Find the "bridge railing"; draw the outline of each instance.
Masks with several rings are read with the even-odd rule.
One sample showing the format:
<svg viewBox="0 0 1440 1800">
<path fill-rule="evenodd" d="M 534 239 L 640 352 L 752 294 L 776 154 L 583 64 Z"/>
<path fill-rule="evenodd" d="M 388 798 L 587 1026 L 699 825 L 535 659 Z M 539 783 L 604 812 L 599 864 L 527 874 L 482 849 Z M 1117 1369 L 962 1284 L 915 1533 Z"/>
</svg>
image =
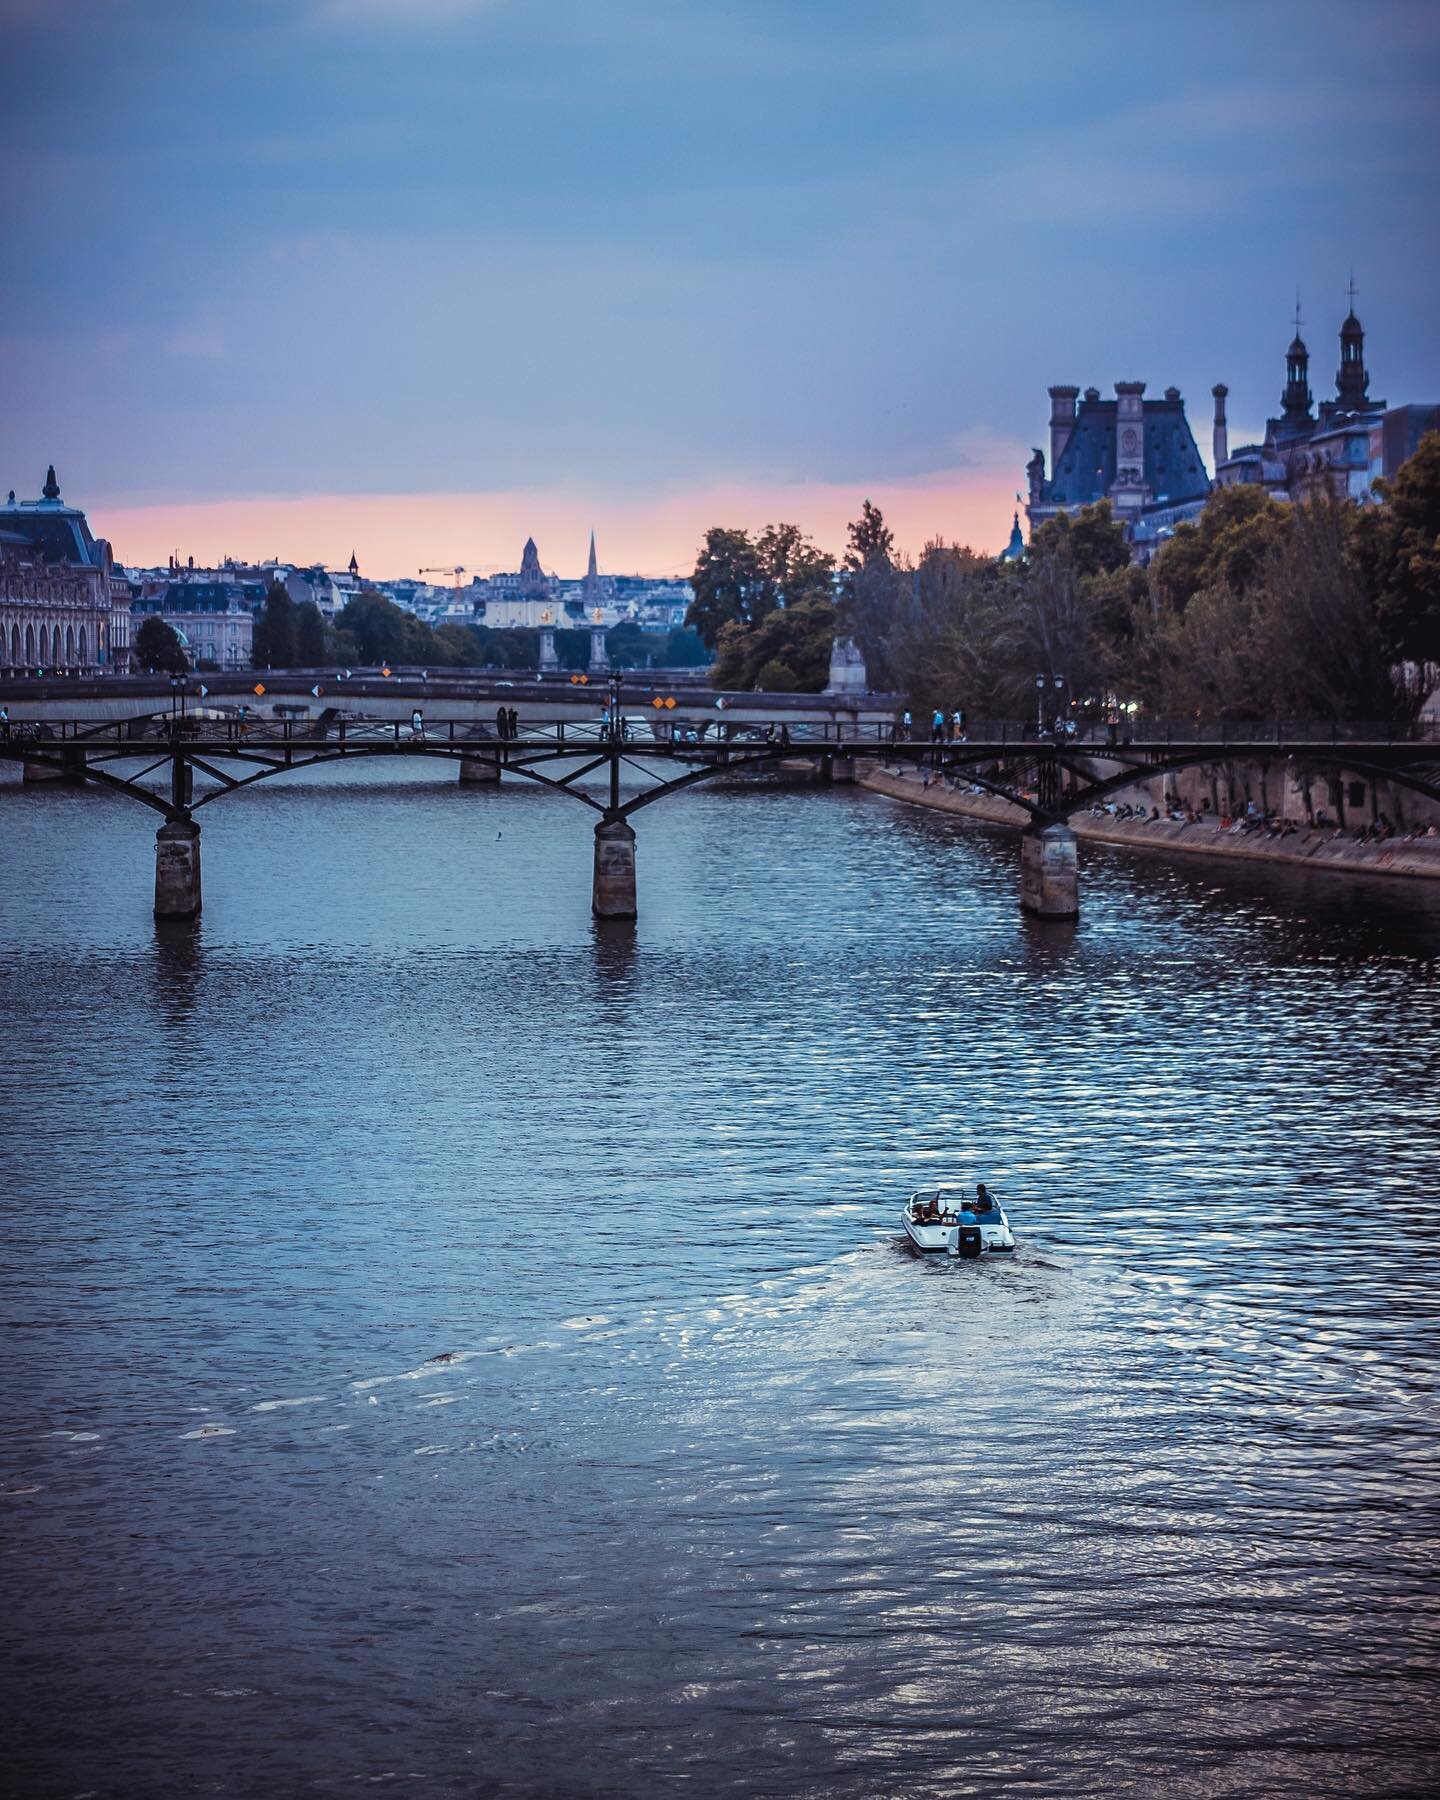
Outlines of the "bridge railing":
<svg viewBox="0 0 1440 1800">
<path fill-rule="evenodd" d="M 1087 721 L 1062 734 L 1030 723 L 982 718 L 933 738 L 928 724 L 904 728 L 890 721 L 738 722 L 724 717 L 682 721 L 664 713 L 625 713 L 621 739 L 632 746 L 727 748 L 791 747 L 799 752 L 894 745 L 907 751 L 967 743 L 1023 749 L 1058 745 L 1103 755 L 1106 748 L 1212 746 L 1222 754 L 1228 747 L 1434 744 L 1440 741 L 1440 721 L 1401 725 L 1393 721 L 1210 720 L 1128 717 L 1117 727 Z M 165 710 L 115 720 L 0 720 L 0 742 L 14 744 L 134 741 L 138 754 L 157 743 L 196 743 L 251 748 L 322 743 L 448 745 L 460 751 L 474 745 L 572 747 L 581 754 L 611 742 L 611 725 L 604 718 L 519 723 L 515 738 L 503 736 L 495 724 L 461 719 L 384 720 L 342 716 L 269 718 L 203 711 Z"/>
</svg>

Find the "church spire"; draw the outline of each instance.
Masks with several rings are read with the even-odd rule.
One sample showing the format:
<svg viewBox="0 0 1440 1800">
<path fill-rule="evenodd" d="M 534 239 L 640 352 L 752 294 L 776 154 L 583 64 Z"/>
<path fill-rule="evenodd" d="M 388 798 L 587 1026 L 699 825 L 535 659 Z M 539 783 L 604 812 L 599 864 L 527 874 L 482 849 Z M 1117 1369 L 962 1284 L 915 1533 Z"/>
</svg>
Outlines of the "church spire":
<svg viewBox="0 0 1440 1800">
<path fill-rule="evenodd" d="M 1282 396 L 1282 422 L 1293 430 L 1301 430 L 1312 421 L 1312 397 L 1308 382 L 1308 350 L 1301 336 L 1301 315 L 1298 294 L 1295 312 L 1295 333 L 1286 355 L 1287 380 Z"/>
<path fill-rule="evenodd" d="M 1363 359 L 1364 332 L 1353 307 L 1357 290 L 1352 271 L 1348 289 L 1349 311 L 1340 331 L 1340 364 L 1336 378 L 1338 403 L 1341 409 L 1351 412 L 1364 411 L 1368 405 L 1368 378 Z"/>
<path fill-rule="evenodd" d="M 586 580 L 593 585 L 598 577 L 595 534 L 593 528 L 590 535 L 588 566 Z"/>
</svg>

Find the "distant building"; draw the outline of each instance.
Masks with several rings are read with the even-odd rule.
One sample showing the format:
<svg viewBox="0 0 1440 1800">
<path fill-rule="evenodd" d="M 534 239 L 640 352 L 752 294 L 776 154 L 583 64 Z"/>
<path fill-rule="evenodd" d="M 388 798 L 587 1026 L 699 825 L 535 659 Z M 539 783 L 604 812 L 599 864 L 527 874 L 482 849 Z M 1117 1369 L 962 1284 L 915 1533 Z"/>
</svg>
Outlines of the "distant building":
<svg viewBox="0 0 1440 1800">
<path fill-rule="evenodd" d="M 342 609 L 354 589 L 349 582 L 318 565 L 308 568 L 291 570 L 283 574 L 275 571 L 293 602 L 298 605 L 308 602 L 315 604 L 327 624 L 332 622 L 337 612 Z"/>
<path fill-rule="evenodd" d="M 1350 311 L 1340 327 L 1335 399 L 1322 400 L 1316 408 L 1309 383 L 1309 351 L 1300 333 L 1298 308 L 1294 336 L 1286 352 L 1286 375 L 1280 414 L 1267 420 L 1263 442 L 1238 446 L 1232 454 L 1217 443 L 1216 485 L 1257 484 L 1279 500 L 1295 500 L 1326 492 L 1363 503 L 1371 499 L 1374 479 L 1391 477 L 1416 448 L 1426 431 L 1440 428 L 1440 405 L 1412 405 L 1390 408 L 1384 400 L 1369 398 L 1369 376 L 1364 363 L 1364 331 L 1353 307 L 1353 284 Z"/>
<path fill-rule="evenodd" d="M 157 616 L 178 633 L 192 666 L 206 665 L 221 670 L 247 669 L 251 666 L 255 614 L 263 607 L 266 588 L 262 581 L 218 578 L 193 580 L 194 571 L 177 571 L 174 579 L 157 582 L 143 581 L 130 609 L 135 630 L 146 616 Z M 216 572 L 201 571 L 202 578 Z"/>
<path fill-rule="evenodd" d="M 0 511 L 0 670 L 13 674 L 36 670 L 84 672 L 127 666 L 129 657 L 129 588 L 122 575 L 116 576 L 110 543 L 92 536 L 83 510 L 63 504 L 55 471 L 50 466 L 39 500 L 18 502 L 13 489 Z"/>
<path fill-rule="evenodd" d="M 592 532 L 586 575 L 579 579 L 564 579 L 543 570 L 534 538 L 526 541 L 519 571 L 474 578 L 470 590 L 474 622 L 494 629 L 583 628 L 599 624 L 609 628 L 634 614 L 618 596 L 619 582 L 642 579 L 599 574 L 595 540 Z"/>
<path fill-rule="evenodd" d="M 1006 547 L 997 560 L 1001 562 L 1017 562 L 1024 559 L 1026 552 L 1025 538 L 1019 524 L 1018 509 L 1013 516 L 1012 531 Z"/>
<path fill-rule="evenodd" d="M 1162 399 L 1146 400 L 1144 382 L 1116 382 L 1114 400 L 1104 400 L 1096 388 L 1050 387 L 1050 474 L 1047 479 L 1045 453 L 1037 447 L 1026 469 L 1029 495 L 1026 511 L 1032 531 L 1050 518 L 1106 500 L 1129 537 L 1136 560 L 1145 562 L 1178 522 L 1196 516 L 1208 498 L 1210 482 L 1188 423 L 1179 389 L 1167 388 Z"/>
</svg>

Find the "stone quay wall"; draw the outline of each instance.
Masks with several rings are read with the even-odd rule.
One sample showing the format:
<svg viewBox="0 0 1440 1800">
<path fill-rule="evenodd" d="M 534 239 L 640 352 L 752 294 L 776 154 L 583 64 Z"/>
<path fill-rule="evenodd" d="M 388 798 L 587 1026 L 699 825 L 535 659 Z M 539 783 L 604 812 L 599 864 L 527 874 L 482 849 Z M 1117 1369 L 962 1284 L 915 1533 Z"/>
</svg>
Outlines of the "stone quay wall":
<svg viewBox="0 0 1440 1800">
<path fill-rule="evenodd" d="M 1293 833 L 1270 838 L 1263 831 L 1241 832 L 1211 816 L 1197 823 L 1127 819 L 1082 812 L 1069 821 L 1078 838 L 1133 848 L 1280 863 L 1374 875 L 1408 876 L 1440 880 L 1440 836 L 1399 837 L 1362 841 L 1340 831 L 1297 826 Z M 925 787 L 921 771 L 863 767 L 858 778 L 862 786 L 896 799 L 986 822 L 1020 828 L 1030 821 L 1025 810 L 995 795 L 972 792 L 967 786 L 934 779 Z M 1174 793 L 1177 776 L 1137 784 L 1137 796 L 1170 781 Z M 1416 812 L 1426 805 L 1417 795 L 1411 797 Z M 1158 792 L 1154 804 L 1164 805 Z"/>
</svg>

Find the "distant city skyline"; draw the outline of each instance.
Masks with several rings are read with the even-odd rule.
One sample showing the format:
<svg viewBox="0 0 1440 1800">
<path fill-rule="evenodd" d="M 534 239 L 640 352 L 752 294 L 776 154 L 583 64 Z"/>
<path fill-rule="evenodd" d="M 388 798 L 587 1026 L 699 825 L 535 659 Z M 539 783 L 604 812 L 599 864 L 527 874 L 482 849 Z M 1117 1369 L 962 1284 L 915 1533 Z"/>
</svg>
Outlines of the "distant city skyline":
<svg viewBox="0 0 1440 1800">
<path fill-rule="evenodd" d="M 493 0 L 274 0 L 235 10 L 141 0 L 120 9 L 0 0 L 13 74 L 1 138 L 9 167 L 0 485 L 32 493 L 47 462 L 126 562 L 283 556 L 395 577 L 433 563 L 501 563 L 531 534 L 549 567 L 580 566 L 592 526 L 610 571 L 684 574 L 707 526 L 791 519 L 837 554 L 863 499 L 877 502 L 912 555 L 933 535 L 1001 549 L 1032 446 L 1046 442 L 1048 384 L 1178 386 L 1196 422 L 1216 381 L 1228 385 L 1232 440 L 1257 439 L 1277 406 L 1298 287 L 1319 388 L 1355 273 L 1377 391 L 1407 400 L 1440 400 L 1440 347 L 1434 327 L 1440 14 L 1422 3 L 1214 5 L 1199 33 L 1189 8 L 1152 10 L 1138 39 L 1128 9 L 1040 0 L 994 10 L 906 0 L 882 14 L 845 0 L 742 0 L 721 12 L 632 0 L 596 6 Z"/>
</svg>

